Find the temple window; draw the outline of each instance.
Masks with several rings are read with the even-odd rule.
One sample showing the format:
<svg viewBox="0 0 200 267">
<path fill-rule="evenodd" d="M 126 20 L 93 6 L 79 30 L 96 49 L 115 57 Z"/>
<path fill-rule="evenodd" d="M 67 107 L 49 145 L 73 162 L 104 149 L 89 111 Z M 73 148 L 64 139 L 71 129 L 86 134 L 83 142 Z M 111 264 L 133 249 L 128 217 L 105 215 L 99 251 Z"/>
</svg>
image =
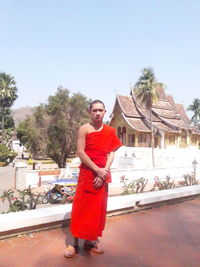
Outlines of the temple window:
<svg viewBox="0 0 200 267">
<path fill-rule="evenodd" d="M 135 146 L 135 135 L 133 134 L 129 134 L 128 137 L 128 145 L 131 146 Z"/>
<path fill-rule="evenodd" d="M 146 133 L 140 133 L 139 136 L 139 141 L 138 139 L 139 143 L 146 143 L 147 141 L 147 137 Z"/>
<path fill-rule="evenodd" d="M 117 130 L 117 134 L 120 139 L 121 137 L 121 133 L 122 135 L 121 131 L 121 127 L 118 127 Z"/>
<path fill-rule="evenodd" d="M 150 135 L 149 133 L 141 133 L 140 131 L 138 138 L 138 142 L 140 146 L 145 147 L 150 147 L 151 142 Z"/>
</svg>

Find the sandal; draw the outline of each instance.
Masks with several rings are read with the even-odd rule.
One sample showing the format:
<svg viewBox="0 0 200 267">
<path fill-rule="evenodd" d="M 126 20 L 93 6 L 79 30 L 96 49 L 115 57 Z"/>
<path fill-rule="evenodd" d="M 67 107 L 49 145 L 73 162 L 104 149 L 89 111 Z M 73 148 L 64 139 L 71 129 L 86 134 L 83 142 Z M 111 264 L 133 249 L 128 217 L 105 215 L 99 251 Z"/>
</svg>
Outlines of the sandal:
<svg viewBox="0 0 200 267">
<path fill-rule="evenodd" d="M 68 245 L 66 249 L 64 251 L 64 256 L 68 258 L 71 258 L 75 256 L 76 252 L 76 250 L 73 246 L 69 245 Z"/>
<path fill-rule="evenodd" d="M 104 249 L 98 246 L 98 242 L 85 242 L 84 245 L 84 249 L 88 250 L 97 254 L 102 254 L 104 253 Z"/>
</svg>

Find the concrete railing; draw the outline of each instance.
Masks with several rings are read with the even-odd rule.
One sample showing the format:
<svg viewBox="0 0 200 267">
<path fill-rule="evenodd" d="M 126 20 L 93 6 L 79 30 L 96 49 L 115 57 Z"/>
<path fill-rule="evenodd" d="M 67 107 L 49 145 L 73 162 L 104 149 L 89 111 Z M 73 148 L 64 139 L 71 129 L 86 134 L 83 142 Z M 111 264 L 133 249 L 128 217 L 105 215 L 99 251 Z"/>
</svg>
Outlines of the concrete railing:
<svg viewBox="0 0 200 267">
<path fill-rule="evenodd" d="M 58 205 L 53 207 L 43 208 L 36 210 L 30 210 L 18 212 L 16 213 L 0 214 L 0 236 L 10 233 L 8 232 L 19 232 L 24 230 L 28 228 L 30 232 L 31 227 L 37 228 L 50 223 L 64 221 L 71 218 L 71 212 L 72 204 L 65 204 L 63 205 Z M 195 186 L 191 186 L 173 189 L 158 191 L 149 192 L 137 194 L 117 196 L 113 197 L 109 197 L 108 202 L 108 207 L 107 211 L 112 212 L 123 209 L 128 209 L 136 207 L 143 205 L 148 205 L 153 203 L 177 199 L 185 197 L 199 195 L 200 193 L 200 184 Z"/>
</svg>

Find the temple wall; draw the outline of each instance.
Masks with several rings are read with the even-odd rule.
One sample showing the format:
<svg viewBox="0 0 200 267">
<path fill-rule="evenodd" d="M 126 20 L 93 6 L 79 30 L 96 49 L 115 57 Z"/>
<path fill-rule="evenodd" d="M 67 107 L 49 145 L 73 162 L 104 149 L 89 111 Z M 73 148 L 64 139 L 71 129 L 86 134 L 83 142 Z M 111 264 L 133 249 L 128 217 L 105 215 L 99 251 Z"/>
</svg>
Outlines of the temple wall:
<svg viewBox="0 0 200 267">
<path fill-rule="evenodd" d="M 200 165 L 200 150 L 195 147 L 186 148 L 178 149 L 174 147 L 162 148 L 164 149 L 156 148 L 154 150 L 154 154 L 156 167 L 168 168 L 173 167 L 188 167 L 192 168 L 192 163 L 195 159 L 198 163 L 198 168 Z M 114 168 L 152 168 L 152 149 L 143 147 L 128 147 L 124 146 L 116 151 L 115 158 L 114 162 L 112 166 Z"/>
</svg>

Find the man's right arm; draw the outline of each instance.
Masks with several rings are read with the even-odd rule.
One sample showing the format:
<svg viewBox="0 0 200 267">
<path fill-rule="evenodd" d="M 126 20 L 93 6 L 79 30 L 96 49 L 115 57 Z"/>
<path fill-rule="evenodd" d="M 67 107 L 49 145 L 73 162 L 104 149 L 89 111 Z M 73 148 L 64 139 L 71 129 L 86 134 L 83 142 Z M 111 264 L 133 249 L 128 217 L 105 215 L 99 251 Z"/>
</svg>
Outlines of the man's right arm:
<svg viewBox="0 0 200 267">
<path fill-rule="evenodd" d="M 99 168 L 89 157 L 85 152 L 85 145 L 86 139 L 87 129 L 86 125 L 84 125 L 80 127 L 78 131 L 77 148 L 77 154 L 81 161 L 83 163 L 88 167 L 97 173 L 97 176 L 103 177 L 102 178 L 106 176 L 108 172 L 105 168 Z"/>
</svg>

